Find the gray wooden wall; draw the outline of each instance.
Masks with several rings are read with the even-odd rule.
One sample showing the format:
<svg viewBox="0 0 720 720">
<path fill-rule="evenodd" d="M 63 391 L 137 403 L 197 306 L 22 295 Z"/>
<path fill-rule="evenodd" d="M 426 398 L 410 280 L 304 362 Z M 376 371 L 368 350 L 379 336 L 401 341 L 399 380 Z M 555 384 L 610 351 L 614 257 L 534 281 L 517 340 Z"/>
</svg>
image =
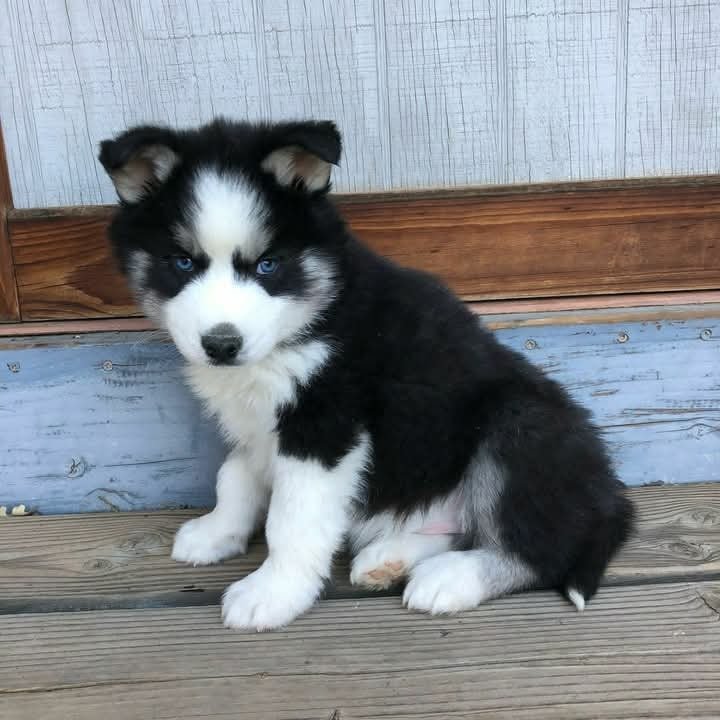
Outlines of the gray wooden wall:
<svg viewBox="0 0 720 720">
<path fill-rule="evenodd" d="M 152 121 L 183 125 L 198 123 L 220 113 L 241 118 L 327 117 L 337 120 L 346 135 L 346 157 L 337 177 L 339 190 L 356 190 L 720 172 L 720 0 L 191 0 L 0 0 L 0 115 L 4 128 L 17 207 L 96 203 L 115 199 L 94 158 L 97 141 L 135 122 Z"/>
</svg>

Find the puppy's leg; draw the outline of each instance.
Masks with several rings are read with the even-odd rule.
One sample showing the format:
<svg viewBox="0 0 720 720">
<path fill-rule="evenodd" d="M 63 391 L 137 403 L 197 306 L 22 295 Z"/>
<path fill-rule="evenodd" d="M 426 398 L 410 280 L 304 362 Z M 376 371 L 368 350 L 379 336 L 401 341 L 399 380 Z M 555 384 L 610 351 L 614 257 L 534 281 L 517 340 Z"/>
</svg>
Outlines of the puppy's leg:
<svg viewBox="0 0 720 720">
<path fill-rule="evenodd" d="M 215 508 L 208 514 L 189 521 L 182 525 L 175 538 L 172 554 L 173 560 L 195 564 L 210 564 L 246 551 L 249 537 L 256 529 L 262 514 L 267 505 L 269 489 L 257 473 L 252 471 L 246 458 L 238 453 L 233 453 L 226 460 L 218 472 L 216 488 L 217 499 Z"/>
<path fill-rule="evenodd" d="M 438 614 L 454 613 L 474 608 L 484 601 L 530 586 L 535 579 L 534 573 L 520 560 L 495 549 L 479 549 L 464 551 L 450 551 L 426 559 L 413 568 L 403 596 L 403 602 L 408 608 Z"/>
<path fill-rule="evenodd" d="M 350 578 L 352 584 L 375 589 L 384 589 L 393 585 L 406 576 L 413 566 L 424 559 L 448 551 L 452 545 L 453 536 L 446 534 L 425 535 L 404 530 L 372 542 L 361 550 L 355 557 L 352 563 Z"/>
<path fill-rule="evenodd" d="M 330 572 L 333 555 L 341 544 L 348 528 L 351 502 L 356 497 L 369 452 L 369 439 L 365 436 L 336 466 L 328 469 L 318 461 L 279 456 L 276 462 L 273 489 L 266 527 L 269 556 L 259 569 L 228 588 L 223 599 L 223 620 L 228 627 L 264 630 L 284 626 L 311 607 L 319 595 Z"/>
</svg>

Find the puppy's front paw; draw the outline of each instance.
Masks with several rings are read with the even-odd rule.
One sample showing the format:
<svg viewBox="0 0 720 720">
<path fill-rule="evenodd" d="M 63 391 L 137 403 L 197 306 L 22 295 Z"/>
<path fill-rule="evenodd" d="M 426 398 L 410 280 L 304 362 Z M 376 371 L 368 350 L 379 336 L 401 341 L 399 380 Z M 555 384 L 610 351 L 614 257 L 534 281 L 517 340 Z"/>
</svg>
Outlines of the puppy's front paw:
<svg viewBox="0 0 720 720">
<path fill-rule="evenodd" d="M 183 524 L 176 534 L 171 555 L 174 560 L 199 565 L 212 564 L 246 551 L 247 543 L 247 538 L 237 534 L 233 534 L 229 528 L 211 512 L 201 517 L 190 520 Z"/>
<path fill-rule="evenodd" d="M 223 596 L 222 607 L 222 615 L 224 623 L 227 627 L 238 629 L 250 629 L 261 631 L 283 627 L 310 608 L 314 603 L 320 592 L 321 582 L 314 583 L 297 576 L 287 576 L 265 564 L 245 578 L 230 585 Z"/>
</svg>

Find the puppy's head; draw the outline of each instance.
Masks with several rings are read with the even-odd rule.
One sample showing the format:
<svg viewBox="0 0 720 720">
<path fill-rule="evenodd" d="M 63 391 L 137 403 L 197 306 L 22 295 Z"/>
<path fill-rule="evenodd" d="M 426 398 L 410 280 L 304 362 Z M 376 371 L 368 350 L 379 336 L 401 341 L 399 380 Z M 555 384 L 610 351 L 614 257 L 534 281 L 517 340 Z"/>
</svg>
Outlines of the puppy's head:
<svg viewBox="0 0 720 720">
<path fill-rule="evenodd" d="M 339 161 L 341 146 L 339 133 L 331 122 L 306 122 L 271 125 L 251 125 L 220 120 L 197 130 L 179 132 L 159 127 L 137 127 L 102 143 L 99 159 L 113 181 L 121 202 L 109 234 L 122 268 L 145 312 L 168 330 L 184 357 L 193 364 L 236 365 L 259 362 L 276 348 L 300 339 L 329 306 L 336 291 L 335 258 L 338 221 L 325 197 L 330 187 L 330 168 Z"/>
</svg>

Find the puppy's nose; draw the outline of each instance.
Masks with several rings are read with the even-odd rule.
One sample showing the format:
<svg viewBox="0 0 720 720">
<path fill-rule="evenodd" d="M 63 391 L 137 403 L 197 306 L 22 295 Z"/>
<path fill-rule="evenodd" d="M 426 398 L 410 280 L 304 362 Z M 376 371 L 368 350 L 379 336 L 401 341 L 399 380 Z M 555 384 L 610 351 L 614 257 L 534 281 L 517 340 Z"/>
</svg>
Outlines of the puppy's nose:
<svg viewBox="0 0 720 720">
<path fill-rule="evenodd" d="M 243 341 L 239 332 L 235 326 L 229 323 L 223 323 L 213 327 L 205 334 L 201 337 L 201 344 L 207 355 L 213 364 L 224 365 L 233 364 L 242 347 Z"/>
</svg>

